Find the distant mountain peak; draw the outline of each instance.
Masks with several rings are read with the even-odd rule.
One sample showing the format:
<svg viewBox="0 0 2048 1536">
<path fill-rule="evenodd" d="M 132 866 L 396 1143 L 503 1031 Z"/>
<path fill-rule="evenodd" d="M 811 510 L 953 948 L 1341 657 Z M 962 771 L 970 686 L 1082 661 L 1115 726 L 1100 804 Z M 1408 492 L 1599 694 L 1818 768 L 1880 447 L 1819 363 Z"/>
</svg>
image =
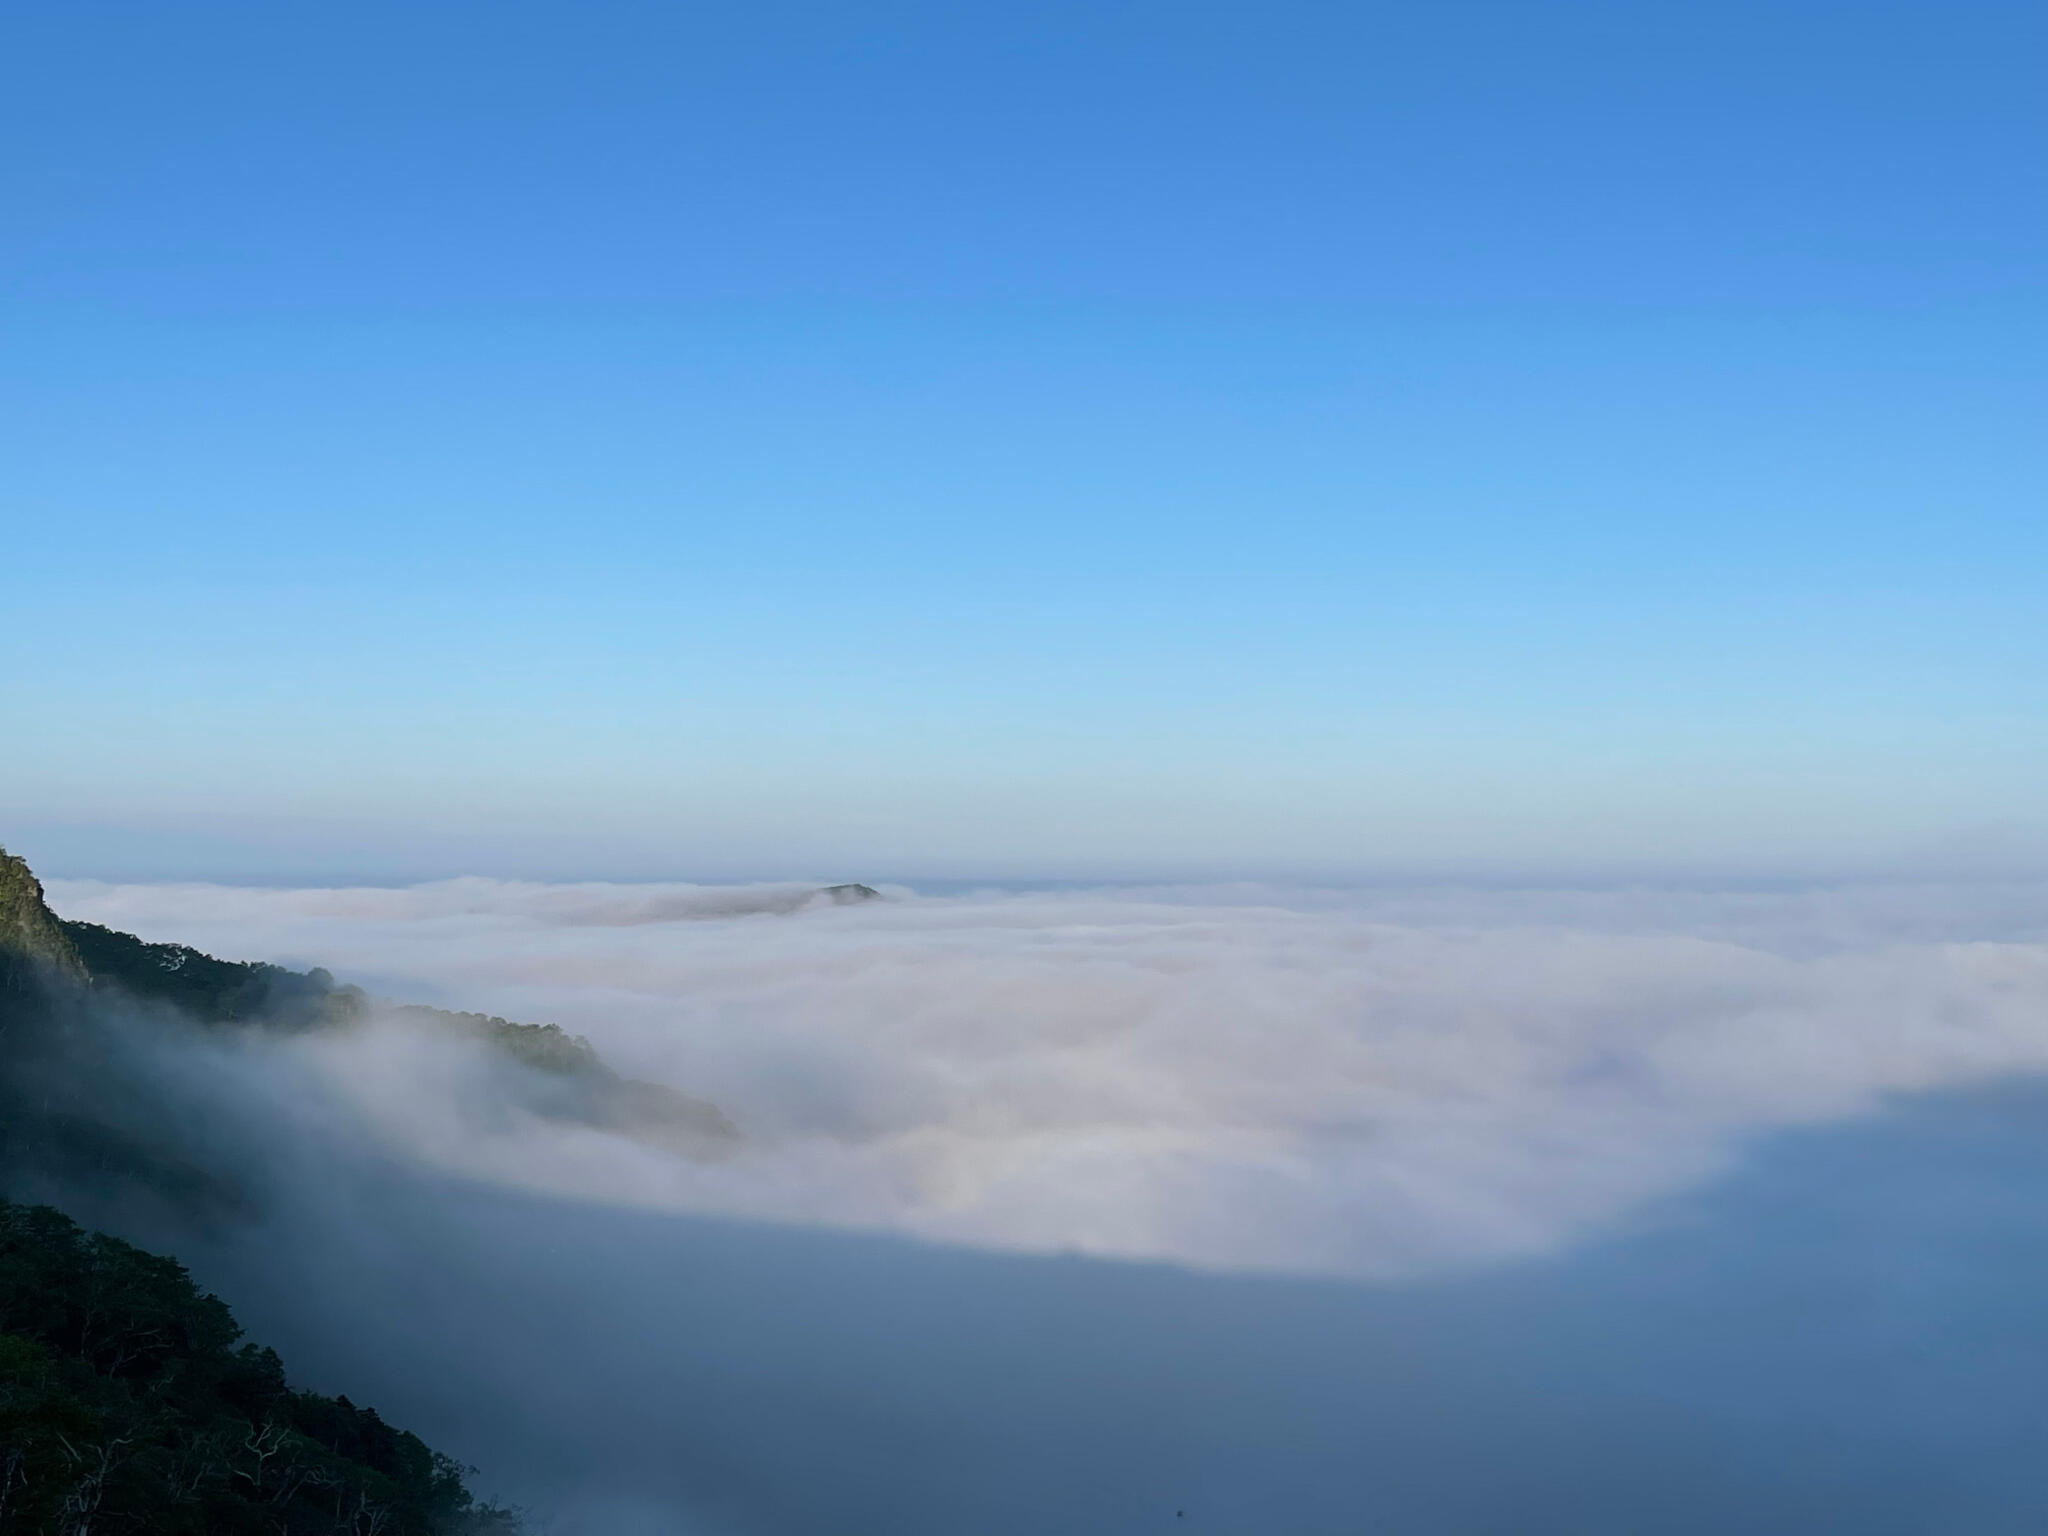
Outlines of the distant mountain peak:
<svg viewBox="0 0 2048 1536">
<path fill-rule="evenodd" d="M 843 883 L 823 887 L 818 894 L 827 898 L 835 905 L 847 905 L 880 898 L 880 891 L 863 883 Z"/>
</svg>

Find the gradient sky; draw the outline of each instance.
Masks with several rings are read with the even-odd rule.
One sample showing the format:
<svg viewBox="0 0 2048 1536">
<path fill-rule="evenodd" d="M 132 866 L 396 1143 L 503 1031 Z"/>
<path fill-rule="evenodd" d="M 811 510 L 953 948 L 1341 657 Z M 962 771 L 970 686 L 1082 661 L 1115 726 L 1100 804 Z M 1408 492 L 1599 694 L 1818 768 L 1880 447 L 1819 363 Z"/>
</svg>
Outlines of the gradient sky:
<svg viewBox="0 0 2048 1536">
<path fill-rule="evenodd" d="M 2048 462 L 2038 448 L 2048 391 L 2048 11 L 2033 3 L 1013 5 L 119 5 L 0 4 L 0 513 L 5 522 L 0 838 L 53 874 L 404 877 L 453 873 L 893 877 L 1447 869 L 1831 871 L 1981 861 L 2048 865 Z"/>
</svg>

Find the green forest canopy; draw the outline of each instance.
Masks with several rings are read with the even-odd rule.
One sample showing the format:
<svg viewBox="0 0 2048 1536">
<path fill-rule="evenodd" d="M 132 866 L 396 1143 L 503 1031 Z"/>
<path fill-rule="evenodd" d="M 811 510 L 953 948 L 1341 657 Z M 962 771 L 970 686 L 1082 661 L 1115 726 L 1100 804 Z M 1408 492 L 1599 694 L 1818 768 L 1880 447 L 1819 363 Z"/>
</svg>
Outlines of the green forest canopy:
<svg viewBox="0 0 2048 1536">
<path fill-rule="evenodd" d="M 0 1532 L 84 1536 L 91 1532 L 147 1532 L 157 1536 L 312 1536 L 440 1536 L 517 1530 L 512 1513 L 473 1499 L 455 1462 L 347 1399 L 291 1390 L 276 1352 L 247 1343 L 225 1304 L 197 1288 L 179 1262 L 82 1228 L 53 1208 L 0 1201 Z"/>
</svg>

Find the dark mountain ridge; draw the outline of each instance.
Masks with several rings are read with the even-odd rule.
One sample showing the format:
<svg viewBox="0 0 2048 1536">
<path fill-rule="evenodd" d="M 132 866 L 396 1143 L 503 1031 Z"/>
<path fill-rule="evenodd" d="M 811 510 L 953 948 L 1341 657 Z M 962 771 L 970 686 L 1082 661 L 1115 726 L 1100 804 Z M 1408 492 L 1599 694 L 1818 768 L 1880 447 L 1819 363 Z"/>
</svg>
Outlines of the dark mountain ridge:
<svg viewBox="0 0 2048 1536">
<path fill-rule="evenodd" d="M 247 1190 L 207 1160 L 149 1077 L 131 1061 L 109 1012 L 179 1030 L 244 1020 L 252 1027 L 314 1027 L 341 1022 L 330 977 L 222 962 L 54 917 L 26 863 L 0 851 L 0 1229 L 0 1536 L 88 1536 L 94 1532 L 187 1536 L 471 1536 L 519 1529 L 512 1513 L 472 1497 L 459 1464 L 347 1399 L 292 1390 L 276 1353 L 246 1342 L 225 1303 L 199 1290 L 178 1262 L 81 1227 L 51 1205 L 15 1203 L 18 1186 L 138 1191 L 173 1206 L 214 1216 L 250 1215 Z M 145 961 L 153 984 L 131 989 L 126 971 Z"/>
<path fill-rule="evenodd" d="M 594 1126 L 692 1158 L 715 1158 L 732 1149 L 741 1132 L 717 1106 L 660 1084 L 623 1077 L 605 1063 L 589 1042 L 552 1024 L 523 1024 L 492 1015 L 381 1001 L 317 968 L 302 973 L 264 962 L 228 962 L 181 944 L 151 942 L 98 924 L 58 918 L 42 903 L 41 890 L 19 859 L 12 859 L 23 940 L 18 959 L 83 983 L 95 995 L 136 1003 L 168 1006 L 200 1026 L 290 1031 L 360 1027 L 374 1020 L 480 1039 L 535 1076 L 526 1086 L 526 1106 L 544 1117 Z"/>
</svg>

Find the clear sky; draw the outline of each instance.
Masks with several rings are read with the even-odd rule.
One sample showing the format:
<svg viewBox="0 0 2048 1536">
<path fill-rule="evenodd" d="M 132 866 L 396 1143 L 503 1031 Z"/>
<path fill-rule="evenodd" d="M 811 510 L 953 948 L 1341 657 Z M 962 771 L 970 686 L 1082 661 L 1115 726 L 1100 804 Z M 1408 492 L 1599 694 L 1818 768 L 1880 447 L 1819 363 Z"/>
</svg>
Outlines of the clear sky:
<svg viewBox="0 0 2048 1536">
<path fill-rule="evenodd" d="M 1914 3 L 888 4 L 67 4 L 0 4 L 0 517 L 4 517 L 0 838 L 56 873 L 409 877 L 453 873 L 971 877 L 1471 870 L 1834 870 L 2048 859 L 2048 194 L 2048 8 L 1993 0 Z"/>
</svg>

